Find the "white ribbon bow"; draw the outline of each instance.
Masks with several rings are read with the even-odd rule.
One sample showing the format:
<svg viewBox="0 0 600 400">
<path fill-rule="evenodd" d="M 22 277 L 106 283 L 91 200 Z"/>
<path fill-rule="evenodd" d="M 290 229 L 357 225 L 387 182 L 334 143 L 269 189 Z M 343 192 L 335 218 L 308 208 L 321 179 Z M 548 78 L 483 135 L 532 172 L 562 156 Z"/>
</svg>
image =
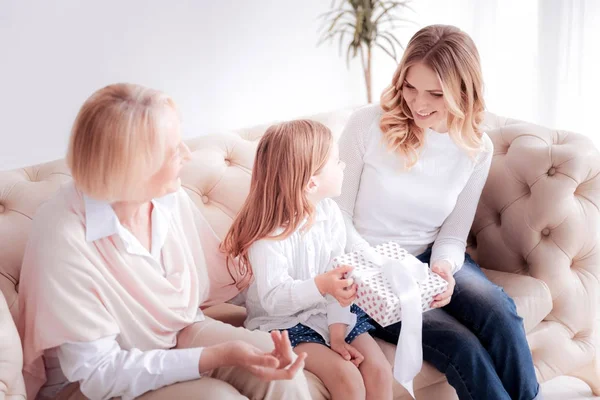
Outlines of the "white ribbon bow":
<svg viewBox="0 0 600 400">
<path fill-rule="evenodd" d="M 402 315 L 402 327 L 398 340 L 394 363 L 394 378 L 407 389 L 414 399 L 413 379 L 422 368 L 422 318 L 421 295 L 417 283 L 428 280 L 428 265 L 421 262 L 415 257 L 408 253 L 402 261 L 377 253 L 373 248 L 363 249 L 363 255 L 366 260 L 378 267 L 371 270 L 352 271 L 352 276 L 359 280 L 379 274 L 383 275 L 391 285 L 395 294 L 399 297 Z"/>
</svg>

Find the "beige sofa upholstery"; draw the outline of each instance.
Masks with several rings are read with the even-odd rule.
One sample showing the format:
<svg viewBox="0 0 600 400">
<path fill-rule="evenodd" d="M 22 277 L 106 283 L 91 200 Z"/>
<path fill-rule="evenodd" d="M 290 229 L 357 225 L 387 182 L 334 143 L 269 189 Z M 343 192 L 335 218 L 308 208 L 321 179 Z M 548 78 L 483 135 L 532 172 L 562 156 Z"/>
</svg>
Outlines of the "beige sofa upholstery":
<svg viewBox="0 0 600 400">
<path fill-rule="evenodd" d="M 25 389 L 23 379 L 21 372 L 23 361 L 21 346 L 21 342 L 9 310 L 8 306 L 2 293 L 0 293 L 0 400 L 21 400 L 25 399 Z"/>
<path fill-rule="evenodd" d="M 502 286 L 515 299 L 519 313 L 523 317 L 539 380 L 544 381 L 559 375 L 572 375 L 585 379 L 592 387 L 595 394 L 600 395 L 600 377 L 597 354 L 598 333 L 594 325 L 600 282 L 599 224 L 600 220 L 600 155 L 588 139 L 582 135 L 554 130 L 488 114 L 485 122 L 487 131 L 495 144 L 494 159 L 473 226 L 469 250 L 491 279 Z M 60 161 L 0 173 L 0 286 L 9 306 L 0 303 L 1 337 L 0 360 L 10 359 L 15 361 L 0 362 L 0 398 L 3 390 L 22 395 L 22 382 L 19 371 L 21 360 L 18 337 L 8 315 L 15 316 L 18 308 L 16 300 L 20 266 L 32 216 L 39 205 L 70 177 L 64 163 Z M 254 152 L 258 139 L 265 130 L 265 126 L 188 139 L 194 157 L 183 171 L 182 180 L 187 191 L 219 235 L 224 235 L 232 219 L 247 194 Z M 426 363 L 415 381 L 417 397 L 423 399 L 454 399 L 456 395 L 443 376 Z M 244 319 L 244 309 L 229 305 L 221 305 L 207 310 L 207 314 L 239 325 Z M 311 117 L 327 124 L 338 137 L 352 110 L 344 110 Z M 318 380 L 308 373 L 314 398 L 322 398 L 327 394 Z M 395 346 L 380 343 L 391 361 Z M 394 397 L 401 399 L 408 395 L 396 384 Z"/>
</svg>

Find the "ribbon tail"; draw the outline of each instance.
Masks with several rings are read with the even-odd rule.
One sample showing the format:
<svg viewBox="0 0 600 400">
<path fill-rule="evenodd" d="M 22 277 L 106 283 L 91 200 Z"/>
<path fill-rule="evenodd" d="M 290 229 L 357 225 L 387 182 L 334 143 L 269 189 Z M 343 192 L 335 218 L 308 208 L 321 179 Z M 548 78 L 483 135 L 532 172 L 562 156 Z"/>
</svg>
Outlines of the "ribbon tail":
<svg viewBox="0 0 600 400">
<path fill-rule="evenodd" d="M 406 388 L 414 399 L 413 380 L 422 368 L 422 321 L 421 302 L 419 290 L 414 280 L 408 280 L 408 284 L 404 291 L 399 293 L 404 293 L 400 298 L 402 310 L 402 326 L 398 340 L 394 364 L 394 378 Z"/>
<path fill-rule="evenodd" d="M 422 321 L 421 298 L 419 289 L 416 281 L 411 274 L 401 268 L 395 267 L 394 262 L 384 266 L 384 273 L 399 297 L 402 315 L 402 326 L 398 340 L 394 363 L 394 378 L 407 389 L 414 399 L 413 379 L 421 369 L 422 365 Z"/>
</svg>

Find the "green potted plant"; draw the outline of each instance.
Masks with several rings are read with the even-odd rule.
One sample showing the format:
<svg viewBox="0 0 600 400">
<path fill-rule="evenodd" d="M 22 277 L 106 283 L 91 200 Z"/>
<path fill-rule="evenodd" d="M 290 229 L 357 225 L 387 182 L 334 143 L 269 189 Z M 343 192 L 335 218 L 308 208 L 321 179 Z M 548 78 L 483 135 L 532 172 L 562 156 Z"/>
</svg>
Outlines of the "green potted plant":
<svg viewBox="0 0 600 400">
<path fill-rule="evenodd" d="M 399 24 L 413 22 L 401 15 L 410 8 L 408 4 L 410 0 L 389 1 L 379 0 L 332 0 L 331 10 L 319 16 L 323 21 L 323 26 L 318 45 L 327 42 L 338 40 L 340 55 L 344 46 L 344 38 L 350 39 L 346 47 L 346 59 L 348 67 L 351 59 L 360 56 L 367 92 L 367 102 L 372 103 L 372 80 L 371 76 L 372 58 L 372 52 L 374 48 L 378 48 L 397 61 L 398 51 L 397 47 L 404 49 L 403 45 L 392 32 Z"/>
</svg>

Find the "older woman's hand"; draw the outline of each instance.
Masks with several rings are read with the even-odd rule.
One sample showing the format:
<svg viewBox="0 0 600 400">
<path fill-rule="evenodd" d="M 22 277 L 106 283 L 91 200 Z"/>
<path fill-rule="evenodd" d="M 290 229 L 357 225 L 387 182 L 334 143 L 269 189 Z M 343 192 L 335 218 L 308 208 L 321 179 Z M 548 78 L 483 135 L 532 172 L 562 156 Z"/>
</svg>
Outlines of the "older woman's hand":
<svg viewBox="0 0 600 400">
<path fill-rule="evenodd" d="M 298 355 L 294 362 L 294 353 L 288 336 L 288 332 L 272 331 L 271 335 L 275 348 L 268 356 L 277 360 L 276 365 L 249 365 L 243 366 L 262 379 L 270 380 L 292 379 L 298 371 L 304 367 L 304 361 L 307 355 L 305 352 Z"/>
<path fill-rule="evenodd" d="M 265 353 L 256 347 L 246 342 L 239 340 L 227 342 L 217 345 L 205 348 L 200 359 L 199 368 L 200 372 L 203 373 L 215 368 L 225 366 L 237 366 L 246 369 L 260 378 L 268 381 L 273 380 L 288 380 L 293 378 L 300 369 L 304 368 L 304 361 L 306 357 L 306 353 L 301 353 L 294 361 L 294 355 L 287 332 L 272 331 L 271 336 L 275 348 L 271 353 Z"/>
<path fill-rule="evenodd" d="M 431 305 L 432 308 L 440 308 L 445 306 L 450 303 L 455 286 L 455 280 L 452 273 L 452 269 L 451 264 L 445 260 L 441 260 L 434 263 L 431 268 L 432 272 L 437 273 L 441 277 L 448 282 L 448 285 L 446 291 L 434 297 L 434 300 Z"/>
</svg>

